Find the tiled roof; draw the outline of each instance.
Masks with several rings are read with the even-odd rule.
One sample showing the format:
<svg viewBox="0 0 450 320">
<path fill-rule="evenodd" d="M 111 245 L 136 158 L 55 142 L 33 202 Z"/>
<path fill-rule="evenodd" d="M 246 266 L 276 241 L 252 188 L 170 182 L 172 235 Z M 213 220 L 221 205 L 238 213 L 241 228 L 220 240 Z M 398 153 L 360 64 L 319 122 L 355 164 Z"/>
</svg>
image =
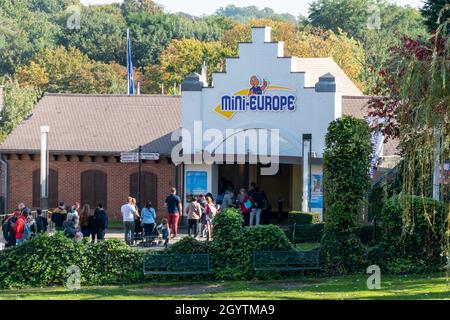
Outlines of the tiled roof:
<svg viewBox="0 0 450 320">
<path fill-rule="evenodd" d="M 14 129 L 0 147 L 0 151 L 35 152 L 40 150 L 40 126 L 45 125 L 50 126 L 49 141 L 49 149 L 53 152 L 71 152 L 116 154 L 125 151 L 135 150 L 142 144 L 144 152 L 157 152 L 163 155 L 170 155 L 172 148 L 176 143 L 171 141 L 170 136 L 173 131 L 181 126 L 181 97 L 142 95 L 137 96 L 115 95 L 49 94 L 45 94 L 33 110 L 33 114 Z"/>
<path fill-rule="evenodd" d="M 47 124 L 50 128 L 49 149 L 54 153 L 67 153 L 117 154 L 124 151 L 134 151 L 142 144 L 144 152 L 157 152 L 163 155 L 170 155 L 172 149 L 176 142 L 172 142 L 170 138 L 172 132 L 181 126 L 181 97 L 174 96 L 141 95 L 137 96 L 115 95 L 45 94 L 33 110 L 33 114 L 19 124 L 0 146 L 0 152 L 38 152 L 40 148 L 40 127 Z M 360 118 L 367 117 L 367 103 L 371 97 L 363 96 L 342 96 L 342 113 Z M 398 141 L 390 140 L 384 147 L 384 156 L 395 155 Z"/>
<path fill-rule="evenodd" d="M 335 78 L 337 89 L 342 95 L 355 96 L 362 96 L 363 94 L 332 58 L 295 58 L 294 67 L 294 71 L 306 73 L 305 84 L 306 87 L 314 87 L 317 82 L 318 82 L 319 78 L 327 73 L 331 73 Z"/>
<path fill-rule="evenodd" d="M 342 96 L 342 114 L 346 115 L 350 115 L 362 119 L 368 116 L 368 112 L 368 105 L 367 105 L 371 98 L 370 96 Z M 397 149 L 399 142 L 397 139 L 390 139 L 383 145 L 383 156 L 392 156 L 397 155 L 398 152 Z"/>
</svg>

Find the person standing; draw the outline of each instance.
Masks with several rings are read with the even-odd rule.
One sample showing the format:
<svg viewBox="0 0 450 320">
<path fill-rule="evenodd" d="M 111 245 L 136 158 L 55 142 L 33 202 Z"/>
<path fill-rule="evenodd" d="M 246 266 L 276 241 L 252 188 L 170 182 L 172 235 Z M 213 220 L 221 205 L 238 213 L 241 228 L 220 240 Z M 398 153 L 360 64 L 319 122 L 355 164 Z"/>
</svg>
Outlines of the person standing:
<svg viewBox="0 0 450 320">
<path fill-rule="evenodd" d="M 36 223 L 37 231 L 38 234 L 47 232 L 48 222 L 46 217 L 42 216 L 42 209 L 38 208 L 37 211 Z"/>
<path fill-rule="evenodd" d="M 147 201 L 146 206 L 142 209 L 141 214 L 145 238 L 146 242 L 152 239 L 155 227 L 156 212 L 152 205 L 151 201 Z"/>
<path fill-rule="evenodd" d="M 5 220 L 2 226 L 3 235 L 5 240 L 5 246 L 6 248 L 15 246 L 16 244 L 16 239 L 15 232 L 13 227 L 15 224 L 17 220 L 20 215 L 20 213 L 17 209 L 12 215 Z"/>
<path fill-rule="evenodd" d="M 202 209 L 196 197 L 194 197 L 192 201 L 189 205 L 187 210 L 188 220 L 188 236 L 191 236 L 191 230 L 193 231 L 193 235 L 196 239 L 198 236 L 199 221 L 202 213 Z"/>
<path fill-rule="evenodd" d="M 240 191 L 237 201 L 237 205 L 238 205 L 244 218 L 244 225 L 248 227 L 250 219 L 250 214 L 253 204 L 249 196 L 244 188 L 243 187 Z"/>
<path fill-rule="evenodd" d="M 249 224 L 250 226 L 254 225 L 256 226 L 260 224 L 260 218 L 262 210 L 263 204 L 262 194 L 259 188 L 256 184 L 257 183 L 252 182 L 251 185 L 252 188 L 249 192 L 249 196 L 253 204 L 250 214 L 250 219 Z"/>
<path fill-rule="evenodd" d="M 177 239 L 178 239 L 178 224 L 180 216 L 182 212 L 182 206 L 180 198 L 176 194 L 176 188 L 171 187 L 171 194 L 166 198 L 165 205 L 167 207 L 168 215 L 168 221 L 170 230 L 172 234 L 172 238 Z"/>
<path fill-rule="evenodd" d="M 53 211 L 51 214 L 51 220 L 55 225 L 55 230 L 58 231 L 63 231 L 63 223 L 66 221 L 67 217 L 67 213 L 64 202 L 59 202 L 59 206 L 55 209 Z"/>
<path fill-rule="evenodd" d="M 212 230 L 213 230 L 212 226 L 214 218 L 217 213 L 217 209 L 211 196 L 206 196 L 206 202 L 207 200 L 206 207 L 206 221 L 207 237 L 207 241 L 211 240 L 212 236 Z"/>
<path fill-rule="evenodd" d="M 89 237 L 91 233 L 90 219 L 91 213 L 90 205 L 89 204 L 85 204 L 80 212 L 79 225 L 81 232 L 83 235 L 83 237 Z"/>
<path fill-rule="evenodd" d="M 221 206 L 221 210 L 225 209 L 230 208 L 233 206 L 234 200 L 234 193 L 228 186 L 224 194 Z"/>
<path fill-rule="evenodd" d="M 108 220 L 108 215 L 102 204 L 98 204 L 97 208 L 95 210 L 92 221 L 91 225 L 92 229 L 91 231 L 92 243 L 96 242 L 95 241 L 95 238 L 97 238 L 97 242 L 100 241 L 104 240 L 105 232 L 108 226 L 109 218 Z"/>
<path fill-rule="evenodd" d="M 28 228 L 28 233 L 29 231 L 29 227 L 27 224 L 28 211 L 27 213 L 26 211 L 22 213 L 17 212 L 15 215 L 18 215 L 16 222 L 12 224 L 12 227 L 14 231 L 15 235 L 15 239 L 16 245 L 20 245 L 24 243 L 27 238 L 26 232 L 26 228 Z"/>
<path fill-rule="evenodd" d="M 127 200 L 127 204 L 122 205 L 121 210 L 124 226 L 124 234 L 125 242 L 130 245 L 133 243 L 133 236 L 135 228 L 135 219 L 136 209 L 132 202 L 133 198 L 128 196 Z"/>
<path fill-rule="evenodd" d="M 132 198 L 132 204 L 135 208 L 134 223 L 135 228 L 134 231 L 134 240 L 142 239 L 143 237 L 143 228 L 141 218 L 139 213 L 141 212 L 140 207 L 137 203 L 136 198 Z"/>
</svg>

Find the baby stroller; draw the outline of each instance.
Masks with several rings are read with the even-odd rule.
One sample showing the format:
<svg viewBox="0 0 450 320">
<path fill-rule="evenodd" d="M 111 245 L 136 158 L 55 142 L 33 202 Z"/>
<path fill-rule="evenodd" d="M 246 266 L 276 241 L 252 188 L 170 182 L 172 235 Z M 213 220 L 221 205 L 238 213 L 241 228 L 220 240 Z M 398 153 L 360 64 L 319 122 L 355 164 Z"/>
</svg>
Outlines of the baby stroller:
<svg viewBox="0 0 450 320">
<path fill-rule="evenodd" d="M 157 228 L 156 223 L 153 225 L 153 229 L 148 236 L 144 231 L 143 244 L 144 247 L 148 247 L 154 245 L 156 245 L 156 241 L 155 240 L 159 237 L 159 233 Z"/>
</svg>

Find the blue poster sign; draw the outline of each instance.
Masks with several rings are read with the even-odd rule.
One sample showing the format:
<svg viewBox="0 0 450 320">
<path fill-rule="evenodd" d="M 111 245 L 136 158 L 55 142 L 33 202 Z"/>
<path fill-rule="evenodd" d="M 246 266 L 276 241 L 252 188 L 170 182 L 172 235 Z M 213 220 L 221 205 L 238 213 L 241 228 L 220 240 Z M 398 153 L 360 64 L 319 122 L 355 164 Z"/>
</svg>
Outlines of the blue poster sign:
<svg viewBox="0 0 450 320">
<path fill-rule="evenodd" d="M 323 178 L 321 174 L 314 174 L 312 175 L 311 194 L 311 198 L 310 207 L 313 212 L 321 212 L 323 208 Z M 314 209 L 320 209 L 318 210 L 313 210 Z"/>
<path fill-rule="evenodd" d="M 187 171 L 186 174 L 186 190 L 187 196 L 196 196 L 202 194 L 206 194 L 207 192 L 207 172 L 205 171 Z"/>
</svg>

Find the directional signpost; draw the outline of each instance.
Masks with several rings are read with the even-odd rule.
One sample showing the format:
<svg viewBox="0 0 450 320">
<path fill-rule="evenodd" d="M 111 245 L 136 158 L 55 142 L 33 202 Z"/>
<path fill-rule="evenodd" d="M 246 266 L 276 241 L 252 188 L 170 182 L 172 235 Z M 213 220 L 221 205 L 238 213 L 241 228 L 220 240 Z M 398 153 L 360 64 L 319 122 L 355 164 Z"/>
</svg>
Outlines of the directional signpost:
<svg viewBox="0 0 450 320">
<path fill-rule="evenodd" d="M 138 178 L 137 189 L 138 187 L 137 194 L 137 204 L 142 207 L 141 203 L 141 160 L 159 160 L 160 157 L 159 153 L 143 153 L 142 150 L 142 146 L 139 146 L 138 152 L 122 152 L 121 155 L 120 162 L 123 163 L 138 163 Z"/>
<path fill-rule="evenodd" d="M 125 152 L 121 153 L 121 158 L 120 162 L 123 163 L 138 163 L 139 161 L 139 152 Z M 141 157 L 140 155 L 141 160 L 159 160 L 159 156 L 160 157 L 158 153 L 141 153 Z"/>
</svg>

